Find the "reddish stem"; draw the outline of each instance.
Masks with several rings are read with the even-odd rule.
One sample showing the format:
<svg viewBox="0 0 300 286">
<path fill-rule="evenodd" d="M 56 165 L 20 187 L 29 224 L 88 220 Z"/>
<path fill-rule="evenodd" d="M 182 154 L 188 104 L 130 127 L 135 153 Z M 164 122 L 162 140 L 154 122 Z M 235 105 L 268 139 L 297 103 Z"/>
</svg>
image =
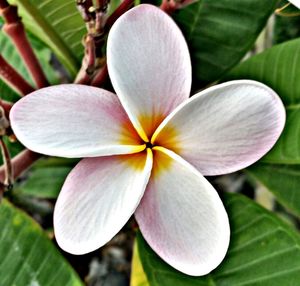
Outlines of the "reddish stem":
<svg viewBox="0 0 300 286">
<path fill-rule="evenodd" d="M 107 18 L 104 28 L 104 31 L 108 32 L 108 31 L 119 17 L 123 14 L 133 6 L 134 2 L 133 0 L 124 0 L 119 6 L 111 15 L 111 16 Z M 98 71 L 94 77 L 91 83 L 92 86 L 96 86 L 98 87 L 102 86 L 107 79 L 108 77 L 108 73 L 107 64 L 105 63 Z M 102 4 L 97 4 L 100 5 Z"/>
<path fill-rule="evenodd" d="M 78 74 L 75 81 L 76 83 L 87 84 L 91 83 L 91 85 L 96 86 L 101 86 L 106 80 L 108 76 L 107 68 L 106 64 L 100 67 L 95 75 L 93 75 L 98 62 L 103 61 L 102 56 L 102 46 L 105 41 L 104 33 L 107 33 L 116 20 L 129 9 L 133 6 L 134 0 L 124 0 L 105 22 L 105 12 L 107 8 L 108 0 L 96 0 L 96 16 L 95 23 L 93 20 L 93 24 L 95 24 L 94 31 L 90 33 L 87 38 L 86 45 L 86 50 L 81 69 Z M 88 46 L 93 42 L 93 53 L 91 53 L 92 49 Z M 89 42 L 88 37 L 90 36 L 94 40 Z"/>
<path fill-rule="evenodd" d="M 25 95 L 35 90 L 17 71 L 16 71 L 0 54 L 0 77 L 9 85 L 22 95 Z"/>
<path fill-rule="evenodd" d="M 89 84 L 91 80 L 91 76 L 93 75 L 95 68 L 96 55 L 95 54 L 95 44 L 93 36 L 88 34 L 85 40 L 85 55 L 82 61 L 82 65 L 80 70 L 75 80 L 75 83 L 82 84 Z"/>
<path fill-rule="evenodd" d="M 90 84 L 92 80 L 99 63 L 103 57 L 102 52 L 102 48 L 104 41 L 103 33 L 103 29 L 105 21 L 105 17 L 107 9 L 108 0 L 101 0 L 95 1 L 95 7 L 92 0 L 77 0 L 77 7 L 81 14 L 83 19 L 86 23 L 87 29 L 87 34 L 84 40 L 85 46 L 85 53 L 82 61 L 82 65 L 75 79 L 75 83 L 84 84 Z"/>
<path fill-rule="evenodd" d="M 9 113 L 13 105 L 13 103 L 3 100 L 0 99 L 0 105 L 3 109 L 5 113 L 6 118 L 9 118 Z"/>
<path fill-rule="evenodd" d="M 13 170 L 9 151 L 4 141 L 2 136 L 1 135 L 0 142 L 0 147 L 2 155 L 3 160 L 4 174 L 4 180 L 3 182 L 6 187 L 9 188 L 12 186 L 13 182 Z"/>
<path fill-rule="evenodd" d="M 92 86 L 100 87 L 104 84 L 108 77 L 108 70 L 106 62 L 103 66 L 97 73 L 93 79 L 91 83 Z"/>
<path fill-rule="evenodd" d="M 165 12 L 170 15 L 175 12 L 175 11 L 184 7 L 195 2 L 197 0 L 163 0 L 161 6 L 160 4 L 160 9 L 164 11 Z"/>
<path fill-rule="evenodd" d="M 35 55 L 26 35 L 24 27 L 20 17 L 18 15 L 17 11 L 17 7 L 11 5 L 7 6 L 7 0 L 2 0 L 0 5 L 1 9 L 1 13 L 3 16 L 6 22 L 3 27 L 3 31 L 7 33 L 14 43 L 27 68 L 35 82 L 38 88 L 41 88 L 49 85 L 49 84 L 45 76 L 41 66 Z"/>
<path fill-rule="evenodd" d="M 108 18 L 105 25 L 105 29 L 108 30 L 109 30 L 118 18 L 133 6 L 134 2 L 134 0 L 124 0 L 119 6 Z"/>
<path fill-rule="evenodd" d="M 170 15 L 171 14 L 177 9 L 176 6 L 173 1 L 167 0 L 163 0 L 160 6 L 160 9 L 164 11 L 165 12 Z"/>
<path fill-rule="evenodd" d="M 108 7 L 109 0 L 96 0 L 95 3 L 96 10 L 95 21 L 95 31 L 97 35 L 103 34 L 103 28 L 105 24 L 106 20 L 107 7 Z"/>
<path fill-rule="evenodd" d="M 105 0 L 95 0 L 95 4 L 96 10 L 106 10 L 107 6 L 109 1 Z"/>
<path fill-rule="evenodd" d="M 94 17 L 94 11 L 90 11 L 90 8 L 93 7 L 93 1 L 91 0 L 77 0 L 76 2 L 77 8 L 81 15 L 84 21 L 87 22 L 92 21 Z"/>
<path fill-rule="evenodd" d="M 87 68 L 86 70 L 87 74 L 91 74 L 94 72 L 95 60 L 96 62 L 95 53 L 95 45 L 94 41 L 93 36 L 89 35 L 87 35 L 86 45 L 88 57 L 87 60 Z"/>
<path fill-rule="evenodd" d="M 9 3 L 5 0 L 0 0 L 0 9 L 3 9 L 9 6 Z"/>
<path fill-rule="evenodd" d="M 92 0 L 76 0 L 77 8 L 86 24 L 88 34 L 84 38 L 85 53 L 83 58 L 81 67 L 78 73 L 74 82 L 78 84 L 84 84 L 88 85 L 91 81 L 91 77 L 94 71 L 95 61 L 95 45 L 93 37 L 94 30 L 95 24 L 95 11 Z"/>
<path fill-rule="evenodd" d="M 74 83 L 79 84 L 89 85 L 91 80 L 90 75 L 87 74 L 84 67 L 82 67 L 79 71 L 77 75 L 75 81 L 74 79 Z"/>
<path fill-rule="evenodd" d="M 13 178 L 16 179 L 35 162 L 43 155 L 36 153 L 35 153 L 27 149 L 26 149 L 20 153 L 11 160 L 12 167 L 13 171 Z M 3 182 L 5 178 L 5 167 L 3 164 L 0 168 L 0 181 Z"/>
</svg>

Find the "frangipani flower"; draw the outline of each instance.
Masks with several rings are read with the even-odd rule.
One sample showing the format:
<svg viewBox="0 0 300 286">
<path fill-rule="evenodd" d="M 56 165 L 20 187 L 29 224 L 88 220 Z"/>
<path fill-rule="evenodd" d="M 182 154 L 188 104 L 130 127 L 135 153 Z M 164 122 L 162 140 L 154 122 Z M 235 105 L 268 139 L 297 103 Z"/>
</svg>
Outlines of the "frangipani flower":
<svg viewBox="0 0 300 286">
<path fill-rule="evenodd" d="M 244 80 L 230 82 L 212 87 L 189 98 L 191 83 L 191 65 L 188 49 L 182 34 L 170 17 L 156 7 L 149 5 L 140 5 L 121 16 L 110 31 L 107 48 L 107 60 L 110 77 L 117 95 L 102 89 L 74 84 L 54 86 L 38 90 L 20 100 L 11 110 L 11 124 L 16 135 L 25 146 L 34 151 L 48 155 L 68 157 L 84 157 L 68 176 L 58 198 L 54 213 L 54 228 L 57 241 L 61 248 L 73 254 L 82 254 L 95 250 L 110 240 L 124 225 L 134 213 L 144 238 L 159 256 L 176 269 L 190 275 L 204 275 L 217 267 L 224 257 L 229 244 L 230 230 L 227 214 L 217 193 L 203 175 L 217 175 L 229 173 L 246 167 L 262 157 L 274 144 L 282 131 L 285 120 L 284 108 L 278 96 L 268 87 L 257 82 Z"/>
</svg>

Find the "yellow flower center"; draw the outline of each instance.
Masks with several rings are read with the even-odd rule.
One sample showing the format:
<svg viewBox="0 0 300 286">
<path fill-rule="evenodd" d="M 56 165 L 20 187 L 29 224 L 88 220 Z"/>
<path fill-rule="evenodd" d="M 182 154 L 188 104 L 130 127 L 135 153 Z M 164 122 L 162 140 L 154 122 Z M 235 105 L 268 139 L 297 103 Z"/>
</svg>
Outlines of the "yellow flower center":
<svg viewBox="0 0 300 286">
<path fill-rule="evenodd" d="M 155 132 L 160 124 L 164 120 L 165 116 L 159 115 L 153 116 L 144 116 L 138 117 L 145 133 L 149 139 L 149 141 L 143 140 L 134 127 L 130 121 L 123 123 L 120 143 L 128 145 L 145 145 L 144 150 L 138 153 L 124 156 L 132 156 L 132 160 L 128 160 L 129 166 L 137 170 L 142 171 L 146 161 L 146 157 L 147 153 L 152 152 L 154 157 L 153 166 L 152 176 L 156 176 L 160 174 L 170 166 L 172 159 L 163 152 L 164 147 L 165 148 L 178 153 L 182 147 L 176 142 L 177 134 L 176 128 L 168 124 L 163 130 L 163 132 Z"/>
</svg>

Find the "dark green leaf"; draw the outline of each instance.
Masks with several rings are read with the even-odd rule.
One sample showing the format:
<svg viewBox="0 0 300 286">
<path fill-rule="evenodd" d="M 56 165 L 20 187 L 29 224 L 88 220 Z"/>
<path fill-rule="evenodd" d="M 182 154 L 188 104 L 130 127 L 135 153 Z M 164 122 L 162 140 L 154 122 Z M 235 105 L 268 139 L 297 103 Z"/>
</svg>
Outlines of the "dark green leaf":
<svg viewBox="0 0 300 286">
<path fill-rule="evenodd" d="M 83 46 L 81 42 L 86 30 L 85 25 L 79 13 L 76 8 L 76 1 L 72 0 L 67 0 L 63 1 L 59 0 L 49 0 L 45 1 L 35 0 L 12 0 L 11 2 L 17 3 L 20 7 L 20 11 L 26 28 L 48 45 L 73 76 L 75 75 L 79 67 L 83 53 Z"/>
<path fill-rule="evenodd" d="M 218 79 L 227 71 L 240 61 L 253 45 L 257 37 L 265 25 L 269 17 L 273 12 L 278 1 L 276 0 L 245 0 L 241 1 L 235 0 L 198 0 L 197 2 L 182 9 L 174 14 L 174 18 L 182 29 L 189 46 L 192 59 L 194 80 L 195 86 L 205 85 Z"/>
<path fill-rule="evenodd" d="M 246 169 L 247 174 L 259 182 L 275 195 L 279 202 L 281 203 L 293 212 L 298 216 L 300 216 L 300 165 L 275 165 L 259 163 L 252 166 Z"/>
<path fill-rule="evenodd" d="M 33 85 L 33 81 L 25 67 L 25 66 L 19 55 L 17 50 L 14 46 L 10 39 L 2 32 L 0 34 L 0 39 L 1 55 L 28 81 Z M 46 75 L 49 81 L 53 84 L 58 83 L 58 77 L 50 64 L 51 56 L 51 52 L 49 48 L 45 47 L 45 45 L 40 41 L 32 35 L 28 35 L 31 43 L 39 60 Z M 15 101 L 20 98 L 15 91 L 1 80 L 0 81 L 0 86 L 1 98 L 10 101 Z"/>
<path fill-rule="evenodd" d="M 300 17 L 296 16 L 289 16 L 291 17 L 286 16 L 276 15 L 275 18 L 274 33 L 273 38 L 273 42 L 278 44 L 283 42 L 297 38 L 300 36 Z M 282 12 L 283 14 L 290 15 L 299 15 L 299 9 L 292 5 L 287 6 Z M 283 7 L 289 2 L 287 1 L 281 1 L 279 5 L 279 7 Z"/>
<path fill-rule="evenodd" d="M 25 214 L 11 205 L 11 204 L 4 200 L 0 207 L 0 277 L 1 285 L 27 286 L 43 286 L 52 285 L 75 286 L 82 286 L 83 284 L 80 280 L 77 275 L 42 231 L 38 224 Z"/>
<path fill-rule="evenodd" d="M 231 240 L 229 250 L 222 264 L 210 274 L 202 277 L 191 277 L 183 274 L 175 270 L 162 261 L 151 249 L 146 243 L 140 233 L 137 238 L 140 256 L 144 270 L 151 286 L 168 286 L 172 285 L 181 286 L 256 286 L 289 286 L 298 285 L 300 278 L 300 237 L 293 229 L 271 213 L 250 200 L 240 195 L 234 194 L 226 194 L 224 201 L 230 220 L 231 228 Z"/>
<path fill-rule="evenodd" d="M 63 184 L 67 176 L 74 166 L 78 160 L 57 158 L 47 159 L 41 160 L 34 164 L 28 173 L 28 178 L 23 182 L 15 186 L 16 192 L 22 194 L 29 195 L 41 198 L 57 198 Z"/>
<path fill-rule="evenodd" d="M 66 178 L 72 168 L 68 167 L 49 167 L 47 168 L 40 168 L 30 171 L 28 180 L 26 180 L 24 184 L 20 187 L 20 192 L 24 194 L 31 195 L 36 197 L 45 198 L 55 198 L 57 197 Z"/>
</svg>

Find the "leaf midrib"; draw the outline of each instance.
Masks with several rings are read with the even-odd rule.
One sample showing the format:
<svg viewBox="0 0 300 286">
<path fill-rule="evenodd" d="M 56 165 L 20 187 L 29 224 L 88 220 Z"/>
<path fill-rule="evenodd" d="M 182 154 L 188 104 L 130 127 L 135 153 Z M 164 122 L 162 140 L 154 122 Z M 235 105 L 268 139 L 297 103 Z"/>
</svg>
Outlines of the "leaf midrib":
<svg viewBox="0 0 300 286">
<path fill-rule="evenodd" d="M 30 16 L 36 23 L 40 29 L 44 32 L 44 36 L 46 37 L 57 46 L 58 50 L 61 54 L 66 60 L 66 65 L 67 65 L 70 72 L 74 75 L 76 72 L 76 67 L 78 63 L 76 58 L 72 52 L 61 38 L 45 18 L 41 17 L 40 12 L 41 11 L 34 6 L 35 5 L 30 4 L 28 0 L 15 0 Z"/>
</svg>

